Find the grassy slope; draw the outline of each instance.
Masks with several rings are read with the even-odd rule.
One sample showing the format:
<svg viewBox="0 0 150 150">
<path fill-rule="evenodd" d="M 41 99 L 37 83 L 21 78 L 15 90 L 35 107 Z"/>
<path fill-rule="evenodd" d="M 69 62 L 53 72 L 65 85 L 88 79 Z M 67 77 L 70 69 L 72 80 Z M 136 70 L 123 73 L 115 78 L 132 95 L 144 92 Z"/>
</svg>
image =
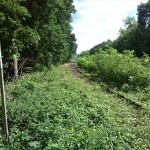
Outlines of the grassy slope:
<svg viewBox="0 0 150 150">
<path fill-rule="evenodd" d="M 88 150 L 111 149 L 121 150 L 126 149 L 150 149 L 149 143 L 150 133 L 150 128 L 148 120 L 149 114 L 148 110 L 137 111 L 127 104 L 113 95 L 109 95 L 103 91 L 99 85 L 95 84 L 90 84 L 85 80 L 74 77 L 71 73 L 68 64 L 55 68 L 44 76 L 44 73 L 37 73 L 23 77 L 22 79 L 8 86 L 7 94 L 8 104 L 8 114 L 10 129 L 10 141 L 11 145 L 9 149 L 13 150 L 34 149 L 40 149 L 49 150 L 53 149 L 58 150 L 70 149 L 75 150 L 84 149 Z M 0 149 L 6 149 L 6 145 L 0 144 Z"/>
</svg>

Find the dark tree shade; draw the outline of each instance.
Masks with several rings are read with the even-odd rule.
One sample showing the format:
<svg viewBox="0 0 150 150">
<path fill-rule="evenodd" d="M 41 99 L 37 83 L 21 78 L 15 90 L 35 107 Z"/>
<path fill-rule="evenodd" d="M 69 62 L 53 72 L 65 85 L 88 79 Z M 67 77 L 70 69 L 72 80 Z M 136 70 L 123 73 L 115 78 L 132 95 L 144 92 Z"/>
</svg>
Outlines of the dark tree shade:
<svg viewBox="0 0 150 150">
<path fill-rule="evenodd" d="M 12 64 L 12 60 L 14 49 L 20 61 L 25 58 L 33 58 L 39 63 L 48 66 L 52 64 L 58 64 L 63 63 L 69 60 L 76 51 L 77 46 L 75 42 L 76 40 L 75 36 L 72 32 L 72 28 L 70 24 L 72 20 L 71 14 L 75 12 L 74 6 L 72 4 L 74 0 L 13 0 L 15 1 L 9 0 L 0 0 L 0 35 L 2 43 L 4 66 L 11 70 Z"/>
</svg>

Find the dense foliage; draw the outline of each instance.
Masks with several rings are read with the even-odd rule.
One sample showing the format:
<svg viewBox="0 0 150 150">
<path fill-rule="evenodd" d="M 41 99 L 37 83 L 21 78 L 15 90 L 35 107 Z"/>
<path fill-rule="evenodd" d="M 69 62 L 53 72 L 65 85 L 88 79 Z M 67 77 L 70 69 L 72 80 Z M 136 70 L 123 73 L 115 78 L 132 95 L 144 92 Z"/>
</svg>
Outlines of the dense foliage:
<svg viewBox="0 0 150 150">
<path fill-rule="evenodd" d="M 4 142 L 4 138 L 0 133 L 0 149 L 5 150 L 98 150 L 106 150 L 141 149 L 146 150 L 150 149 L 150 110 L 150 103 L 149 99 L 150 95 L 150 59 L 148 55 L 144 55 L 141 59 L 135 57 L 133 48 L 137 56 L 142 56 L 144 51 L 148 54 L 149 35 L 143 33 L 149 33 L 149 2 L 144 4 L 140 4 L 138 8 L 139 17 L 137 22 L 132 18 L 125 19 L 125 29 L 120 29 L 120 34 L 117 40 L 113 42 L 109 40 L 98 45 L 89 51 L 83 52 L 78 60 L 78 66 L 84 69 L 100 82 L 104 82 L 126 93 L 131 92 L 131 98 L 136 90 L 141 90 L 141 97 L 136 97 L 141 100 L 142 106 L 142 110 L 137 110 L 125 102 L 113 95 L 106 93 L 102 87 L 95 83 L 90 84 L 85 80 L 74 77 L 70 72 L 70 67 L 66 65 L 55 67 L 49 72 L 34 73 L 30 75 L 26 75 L 8 85 L 6 90 L 8 115 L 8 121 L 10 134 L 9 139 L 9 146 Z M 75 12 L 71 0 L 32 0 L 0 0 L 0 32 L 2 43 L 3 54 L 5 65 L 5 69 L 11 70 L 13 65 L 12 60 L 15 54 L 20 62 L 28 57 L 39 61 L 37 65 L 43 64 L 48 67 L 52 64 L 57 64 L 66 62 L 76 50 L 75 37 L 71 32 L 71 13 Z M 137 35 L 144 36 L 145 40 L 140 42 L 144 49 L 135 47 L 138 40 Z M 112 47 L 117 47 L 117 50 Z M 127 48 L 131 50 L 124 50 Z"/>
<path fill-rule="evenodd" d="M 149 55 L 150 55 L 150 15 L 150 1 L 146 2 L 148 3 L 142 3 L 138 6 L 137 11 L 138 18 L 137 20 L 133 17 L 127 17 L 124 21 L 123 19 L 124 24 L 124 28 L 121 28 L 119 31 L 119 35 L 114 41 L 108 40 L 97 45 L 90 49 L 90 54 L 95 54 L 100 48 L 104 50 L 108 48 L 108 47 L 112 47 L 116 49 L 117 49 L 117 51 L 121 53 L 125 50 L 134 50 L 134 53 L 137 55 L 135 56 L 142 57 L 145 53 Z"/>
<path fill-rule="evenodd" d="M 10 135 L 10 145 L 3 144 L 1 135 L 0 138 L 0 149 L 15 150 L 80 150 L 96 150 L 101 149 L 105 150 L 112 149 L 118 150 L 127 149 L 149 149 L 149 122 L 147 116 L 142 112 L 138 112 L 141 113 L 141 118 L 139 115 L 138 122 L 135 118 L 135 110 L 130 107 L 124 102 L 111 95 L 104 93 L 99 85 L 91 85 L 85 82 L 84 80 L 73 77 L 67 65 L 54 68 L 46 74 L 42 73 L 36 73 L 31 75 L 23 76 L 22 79 L 10 84 L 7 88 L 8 116 Z"/>
<path fill-rule="evenodd" d="M 146 3 L 141 3 L 138 7 L 137 12 L 138 10 L 138 27 L 139 31 L 138 29 L 139 34 L 138 39 L 139 37 L 139 45 L 138 43 L 139 48 L 143 50 L 146 53 L 150 55 L 150 0 Z"/>
<path fill-rule="evenodd" d="M 149 65 L 147 66 L 146 64 L 145 66 L 143 65 L 144 59 L 142 60 L 134 56 L 133 52 L 129 51 L 124 51 L 123 54 L 117 52 L 117 50 L 110 48 L 111 49 L 104 50 L 100 49 L 95 55 L 91 55 L 80 57 L 78 60 L 78 65 L 85 70 L 86 70 L 91 73 L 94 77 L 98 77 L 100 80 L 110 84 L 112 83 L 113 84 L 116 86 L 121 87 L 125 85 L 127 86 L 127 85 L 131 87 L 131 88 L 140 87 L 148 87 L 150 84 L 150 74 Z M 145 62 L 148 64 L 150 63 L 149 60 L 149 56 L 145 57 Z"/>
<path fill-rule="evenodd" d="M 37 0 L 13 0 L 15 1 L 9 0 L 0 0 L 0 34 L 2 46 L 2 50 L 3 58 L 5 69 L 5 71 L 7 67 L 9 71 L 12 70 L 13 64 L 12 60 L 14 54 L 17 55 L 18 61 L 19 59 L 20 64 L 27 58 L 31 58 L 41 64 L 48 66 L 51 64 L 58 64 L 63 63 L 69 60 L 75 52 L 77 47 L 76 42 L 75 35 L 71 33 L 73 28 L 70 26 L 71 20 L 72 22 L 71 14 L 75 12 L 73 4 L 73 0 L 41 0 L 43 1 Z"/>
<path fill-rule="evenodd" d="M 119 32 L 119 35 L 117 39 L 113 41 L 113 45 L 112 45 L 116 50 L 117 48 L 118 52 L 122 53 L 123 51 L 127 49 L 128 50 L 135 50 L 135 54 L 138 56 L 142 56 L 143 54 L 143 48 L 142 50 L 139 46 L 139 38 L 138 29 L 138 25 L 135 19 L 133 18 L 127 17 L 126 21 L 125 19 L 124 22 L 124 28 L 121 28 Z"/>
<path fill-rule="evenodd" d="M 117 39 L 114 44 L 114 48 L 115 48 L 120 52 L 121 52 L 126 49 L 131 50 L 135 50 L 135 54 L 140 57 L 145 53 L 150 55 L 150 22 L 149 24 L 150 16 L 150 1 L 146 2 L 148 3 L 142 3 L 138 6 L 137 11 L 138 19 L 137 21 L 133 18 L 128 17 L 124 22 L 125 22 L 125 28 L 120 30 L 120 34 L 118 38 Z"/>
<path fill-rule="evenodd" d="M 119 29 L 119 35 L 115 41 L 108 40 L 99 44 L 95 46 L 89 50 L 81 53 L 80 57 L 78 60 L 78 67 L 82 68 L 88 72 L 94 77 L 101 81 L 113 86 L 121 90 L 128 92 L 130 96 L 136 99 L 144 100 L 148 100 L 150 93 L 150 72 L 149 68 L 150 60 L 149 56 L 150 52 L 149 50 L 150 45 L 149 36 L 150 26 L 149 22 L 150 18 L 150 0 L 146 3 L 142 3 L 138 6 L 137 10 L 138 20 L 133 17 L 127 17 L 124 21 L 124 28 Z M 138 90 L 138 92 L 134 93 L 135 90 Z M 144 89 L 144 94 L 143 92 Z"/>
<path fill-rule="evenodd" d="M 89 53 L 92 55 L 92 54 L 96 54 L 97 53 L 99 49 L 103 49 L 104 50 L 110 48 L 108 47 L 112 47 L 113 42 L 110 40 L 105 41 L 107 42 L 103 42 L 97 45 L 90 49 Z"/>
</svg>

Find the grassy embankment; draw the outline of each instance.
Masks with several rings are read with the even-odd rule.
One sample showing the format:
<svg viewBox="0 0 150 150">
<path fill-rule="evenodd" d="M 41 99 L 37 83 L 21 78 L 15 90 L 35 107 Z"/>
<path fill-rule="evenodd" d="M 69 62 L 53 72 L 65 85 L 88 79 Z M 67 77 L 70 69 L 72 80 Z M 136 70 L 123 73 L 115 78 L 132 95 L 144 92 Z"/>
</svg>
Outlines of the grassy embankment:
<svg viewBox="0 0 150 150">
<path fill-rule="evenodd" d="M 7 86 L 7 95 L 8 117 L 10 132 L 10 144 L 9 149 L 6 145 L 2 144 L 2 137 L 0 137 L 0 149 L 22 150 L 25 149 L 32 150 L 36 149 L 51 150 L 66 150 L 64 149 L 77 150 L 81 149 L 88 150 L 109 150 L 138 149 L 150 149 L 150 127 L 148 117 L 149 117 L 149 113 L 147 109 L 143 108 L 143 110 L 137 110 L 127 104 L 126 102 L 119 99 L 114 95 L 110 95 L 103 91 L 101 87 L 97 83 L 91 84 L 84 79 L 77 78 L 71 73 L 68 65 L 64 65 L 53 69 L 44 76 L 44 73 L 36 73 L 22 77 L 23 78 Z"/>
</svg>

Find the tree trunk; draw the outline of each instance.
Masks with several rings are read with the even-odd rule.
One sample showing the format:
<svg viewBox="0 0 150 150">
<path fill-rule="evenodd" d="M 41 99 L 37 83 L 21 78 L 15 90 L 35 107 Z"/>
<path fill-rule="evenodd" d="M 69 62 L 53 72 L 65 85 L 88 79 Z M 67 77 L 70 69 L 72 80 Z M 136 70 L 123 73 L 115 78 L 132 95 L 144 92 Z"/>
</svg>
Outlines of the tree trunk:
<svg viewBox="0 0 150 150">
<path fill-rule="evenodd" d="M 13 56 L 13 62 L 14 74 L 14 78 L 17 79 L 18 79 L 18 62 L 17 55 L 15 53 Z"/>
</svg>

